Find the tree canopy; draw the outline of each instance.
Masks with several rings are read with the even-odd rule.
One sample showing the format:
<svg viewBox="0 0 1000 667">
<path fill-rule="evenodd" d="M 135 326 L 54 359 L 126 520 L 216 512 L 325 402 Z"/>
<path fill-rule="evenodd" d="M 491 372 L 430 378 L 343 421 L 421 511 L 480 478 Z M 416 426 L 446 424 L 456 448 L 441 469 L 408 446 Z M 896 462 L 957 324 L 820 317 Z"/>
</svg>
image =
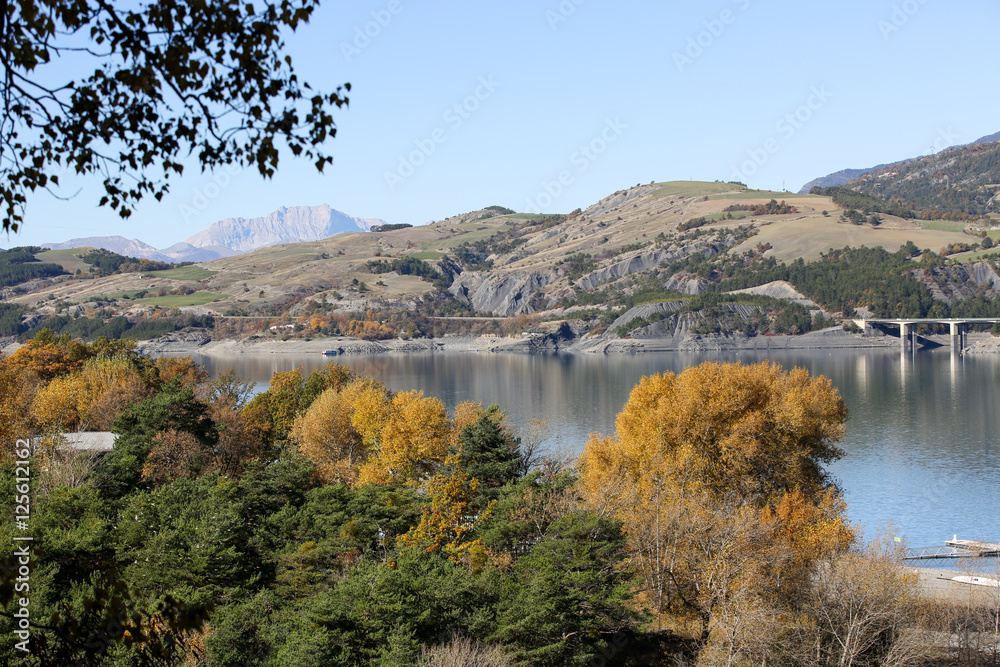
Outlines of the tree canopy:
<svg viewBox="0 0 1000 667">
<path fill-rule="evenodd" d="M 160 0 L 139 4 L 108 0 L 31 0 L 0 4 L 0 57 L 3 67 L 3 113 L 0 119 L 0 195 L 4 207 L 3 230 L 16 231 L 23 221 L 28 194 L 40 188 L 58 187 L 61 173 L 101 176 L 105 190 L 100 202 L 127 218 L 141 198 L 151 195 L 158 200 L 169 190 L 169 178 L 182 174 L 184 157 L 195 154 L 203 170 L 231 164 L 256 168 L 263 177 L 272 177 L 279 163 L 279 146 L 313 161 L 319 172 L 332 160 L 322 145 L 336 133 L 332 110 L 348 104 L 346 83 L 332 92 L 314 91 L 307 82 L 300 81 L 284 48 L 287 34 L 309 21 L 320 0 L 238 1 L 221 3 Z"/>
</svg>

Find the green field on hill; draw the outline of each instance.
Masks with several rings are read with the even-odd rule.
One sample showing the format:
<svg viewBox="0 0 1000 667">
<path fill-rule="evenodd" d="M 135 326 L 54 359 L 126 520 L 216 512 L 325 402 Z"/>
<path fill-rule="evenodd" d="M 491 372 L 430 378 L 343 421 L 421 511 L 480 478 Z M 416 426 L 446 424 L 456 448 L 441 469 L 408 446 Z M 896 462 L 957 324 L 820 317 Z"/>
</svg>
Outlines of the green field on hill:
<svg viewBox="0 0 1000 667">
<path fill-rule="evenodd" d="M 673 181 L 656 184 L 661 186 L 651 194 L 656 197 L 676 197 L 680 198 L 710 196 L 722 193 L 741 191 L 742 186 L 727 183 L 692 181 Z"/>
<path fill-rule="evenodd" d="M 170 295 L 140 299 L 134 302 L 138 304 L 160 306 L 169 308 L 176 307 L 183 307 L 204 305 L 225 298 L 226 295 L 222 295 L 205 292 L 196 292 L 186 295 Z"/>
<path fill-rule="evenodd" d="M 88 247 L 86 248 L 73 248 L 53 250 L 47 250 L 35 256 L 39 261 L 58 264 L 65 270 L 70 273 L 75 273 L 78 269 L 85 273 L 93 266 L 81 260 L 80 256 L 86 254 L 93 249 Z"/>
<path fill-rule="evenodd" d="M 192 265 L 172 269 L 150 272 L 144 274 L 152 277 L 179 280 L 200 280 L 208 278 L 217 274 L 219 272 L 206 269 L 200 266 Z"/>
</svg>

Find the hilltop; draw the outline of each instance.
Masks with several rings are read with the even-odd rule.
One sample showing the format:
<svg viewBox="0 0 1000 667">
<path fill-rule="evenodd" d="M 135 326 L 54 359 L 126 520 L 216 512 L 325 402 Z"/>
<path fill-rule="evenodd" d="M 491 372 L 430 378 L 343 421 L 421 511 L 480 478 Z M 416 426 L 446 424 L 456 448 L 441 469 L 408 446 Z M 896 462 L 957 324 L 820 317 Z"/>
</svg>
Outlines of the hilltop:
<svg viewBox="0 0 1000 667">
<path fill-rule="evenodd" d="M 41 325 L 69 327 L 69 331 L 99 330 L 117 317 L 122 336 L 139 322 L 155 319 L 160 333 L 190 325 L 192 318 L 215 317 L 214 337 L 251 335 L 287 321 L 282 337 L 342 334 L 372 339 L 439 335 L 450 331 L 479 333 L 558 332 L 560 336 L 668 336 L 678 339 L 705 334 L 806 332 L 834 324 L 845 314 L 903 309 L 918 314 L 932 308 L 990 310 L 1000 279 L 991 263 L 972 263 L 967 270 L 945 260 L 943 252 L 983 251 L 993 238 L 960 222 L 931 221 L 877 213 L 897 209 L 871 198 L 840 207 L 831 196 L 757 191 L 738 183 L 670 182 L 638 185 L 614 192 L 588 208 L 561 215 L 531 215 L 493 206 L 422 226 L 386 225 L 387 231 L 343 232 L 322 240 L 270 246 L 225 258 L 162 270 L 125 269 L 100 277 L 86 266 L 82 249 L 38 252 L 37 259 L 63 266 L 66 274 L 4 287 L 5 302 L 24 316 L 19 333 Z M 777 281 L 788 283 L 780 289 L 748 290 Z M 831 250 L 846 247 L 868 248 L 859 254 Z M 462 320 L 472 315 L 509 319 Z"/>
</svg>

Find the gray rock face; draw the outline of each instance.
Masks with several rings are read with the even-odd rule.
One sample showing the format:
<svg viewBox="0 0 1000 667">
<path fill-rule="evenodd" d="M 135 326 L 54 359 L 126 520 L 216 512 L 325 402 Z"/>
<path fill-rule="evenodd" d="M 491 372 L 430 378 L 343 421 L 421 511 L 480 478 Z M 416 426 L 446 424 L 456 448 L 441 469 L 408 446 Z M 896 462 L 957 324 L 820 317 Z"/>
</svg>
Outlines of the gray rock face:
<svg viewBox="0 0 1000 667">
<path fill-rule="evenodd" d="M 478 311 L 489 312 L 499 315 L 508 316 L 533 313 L 534 309 L 530 303 L 531 297 L 540 289 L 553 282 L 556 276 L 553 271 L 516 271 L 511 273 L 489 275 L 476 272 L 466 272 L 457 277 L 449 289 L 452 294 Z"/>
<path fill-rule="evenodd" d="M 682 273 L 671 275 L 664 283 L 664 288 L 668 290 L 678 292 L 684 294 L 697 295 L 704 292 L 709 282 L 702 278 Z"/>
<path fill-rule="evenodd" d="M 576 285 L 583 290 L 587 291 L 634 273 L 647 270 L 659 266 L 661 262 L 671 262 L 698 253 L 708 256 L 715 254 L 725 247 L 728 242 L 724 240 L 718 246 L 705 241 L 697 240 L 681 246 L 672 246 L 668 248 L 639 251 L 606 268 L 600 269 L 584 276 L 576 281 Z M 689 291 L 687 293 L 697 294 L 699 292 Z"/>
<path fill-rule="evenodd" d="M 912 272 L 913 277 L 926 285 L 934 299 L 950 304 L 982 295 L 991 299 L 1000 294 L 1000 276 L 988 262 L 979 262 L 972 264 L 958 264 L 935 268 L 930 270 L 915 268 Z"/>
<path fill-rule="evenodd" d="M 365 231 L 375 224 L 383 224 L 382 220 L 364 219 L 349 216 L 325 204 L 320 206 L 283 207 L 266 216 L 257 218 L 230 218 L 214 223 L 206 229 L 186 239 L 186 243 L 199 248 L 222 246 L 242 253 L 266 246 L 319 240 L 339 233 Z"/>
<path fill-rule="evenodd" d="M 660 313 L 675 313 L 659 321 L 630 332 L 630 338 L 641 339 L 684 338 L 688 336 L 691 329 L 700 325 L 706 316 L 699 312 L 676 313 L 688 303 L 681 301 L 669 301 L 635 306 L 614 321 L 608 328 L 608 332 L 614 332 L 617 327 L 624 326 L 639 318 L 648 319 Z M 760 307 L 740 304 L 726 304 L 721 306 L 735 317 L 748 322 L 754 319 L 761 311 Z"/>
<path fill-rule="evenodd" d="M 616 319 L 608 328 L 609 331 L 613 331 L 617 328 L 628 324 L 634 320 L 640 318 L 648 318 L 653 315 L 665 312 L 674 312 L 687 305 L 682 301 L 671 301 L 666 302 L 642 304 L 634 307 Z"/>
<path fill-rule="evenodd" d="M 584 291 L 589 291 L 599 286 L 636 272 L 647 270 L 658 266 L 661 261 L 671 261 L 676 258 L 676 254 L 668 249 L 662 249 L 637 253 L 613 265 L 593 272 L 582 277 L 576 281 L 576 285 Z"/>
<path fill-rule="evenodd" d="M 978 262 L 964 267 L 967 271 L 969 275 L 969 279 L 978 285 L 987 287 L 994 292 L 1000 292 L 1000 277 L 990 264 L 986 262 Z"/>
<path fill-rule="evenodd" d="M 284 207 L 266 216 L 258 218 L 230 218 L 216 222 L 206 229 L 165 249 L 159 250 L 139 240 L 116 236 L 77 238 L 66 242 L 42 244 L 45 248 L 60 249 L 87 246 L 104 249 L 126 256 L 169 262 L 191 261 L 200 262 L 236 255 L 266 246 L 319 240 L 343 232 L 368 231 L 371 226 L 385 222 L 378 219 L 365 219 L 349 216 L 324 204 L 316 207 Z"/>
</svg>

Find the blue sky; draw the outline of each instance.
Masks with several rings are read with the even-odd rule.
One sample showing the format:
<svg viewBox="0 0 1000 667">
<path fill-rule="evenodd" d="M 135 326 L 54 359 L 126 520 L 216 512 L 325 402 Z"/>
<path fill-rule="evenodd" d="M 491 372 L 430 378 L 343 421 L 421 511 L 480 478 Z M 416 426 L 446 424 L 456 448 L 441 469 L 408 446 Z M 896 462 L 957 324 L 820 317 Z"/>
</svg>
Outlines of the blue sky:
<svg viewBox="0 0 1000 667">
<path fill-rule="evenodd" d="M 288 43 L 301 77 L 320 90 L 351 82 L 350 108 L 337 113 L 338 134 L 328 146 L 336 161 L 320 176 L 309 163 L 284 155 L 276 178 L 266 182 L 253 171 L 203 175 L 192 163 L 162 202 L 145 201 L 127 222 L 98 206 L 100 183 L 74 183 L 64 194 L 81 191 L 67 202 L 42 194 L 31 198 L 22 233 L 0 240 L 2 246 L 62 241 L 74 237 L 117 234 L 165 248 L 225 217 L 265 215 L 281 206 L 328 204 L 351 215 L 418 224 L 494 204 L 525 211 L 565 212 L 590 205 L 617 189 L 654 180 L 742 180 L 753 187 L 796 191 L 808 180 L 843 168 L 864 167 L 918 155 L 999 131 L 1000 3 L 983 0 L 845 0 L 836 3 L 747 0 L 679 2 L 572 0 L 509 0 L 505 2 L 367 0 L 348 3 L 327 2 Z"/>
</svg>

